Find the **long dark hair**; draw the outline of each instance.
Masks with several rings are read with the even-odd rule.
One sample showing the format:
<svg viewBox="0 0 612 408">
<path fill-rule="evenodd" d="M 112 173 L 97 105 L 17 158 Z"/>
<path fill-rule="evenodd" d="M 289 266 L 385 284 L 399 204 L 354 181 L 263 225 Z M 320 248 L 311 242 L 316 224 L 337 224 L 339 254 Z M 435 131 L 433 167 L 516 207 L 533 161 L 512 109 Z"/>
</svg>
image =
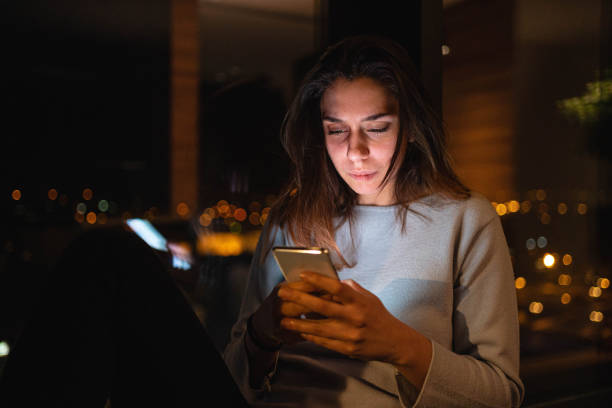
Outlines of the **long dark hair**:
<svg viewBox="0 0 612 408">
<path fill-rule="evenodd" d="M 281 130 L 282 143 L 293 165 L 291 178 L 270 211 L 269 225 L 285 226 L 296 246 L 319 246 L 334 249 L 344 265 L 348 265 L 339 250 L 334 238 L 335 230 L 345 222 L 352 223 L 357 194 L 344 182 L 335 169 L 326 150 L 320 108 L 321 99 L 325 91 L 339 78 L 350 80 L 362 77 L 374 79 L 394 96 L 398 102 L 400 127 L 394 154 L 382 184 L 388 183 L 391 177 L 395 176 L 395 197 L 398 204 L 398 216 L 404 228 L 405 216 L 411 202 L 429 194 L 438 193 L 455 198 L 468 198 L 469 190 L 459 180 L 452 168 L 446 148 L 446 135 L 442 121 L 427 96 L 418 74 L 406 50 L 390 39 L 376 36 L 357 36 L 347 38 L 328 48 L 316 64 L 307 74 L 284 119 Z M 265 256 L 270 247 L 270 238 L 268 234 L 268 245 L 261 255 Z"/>
</svg>

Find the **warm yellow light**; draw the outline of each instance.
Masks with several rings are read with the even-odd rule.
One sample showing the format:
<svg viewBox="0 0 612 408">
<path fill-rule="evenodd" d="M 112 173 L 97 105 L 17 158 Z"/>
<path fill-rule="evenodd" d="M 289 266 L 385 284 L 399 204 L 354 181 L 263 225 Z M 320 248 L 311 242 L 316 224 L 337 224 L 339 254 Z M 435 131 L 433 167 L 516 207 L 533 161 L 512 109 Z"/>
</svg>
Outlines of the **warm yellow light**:
<svg viewBox="0 0 612 408">
<path fill-rule="evenodd" d="M 526 279 L 523 277 L 519 277 L 515 279 L 515 285 L 516 289 L 523 289 L 526 285 Z"/>
<path fill-rule="evenodd" d="M 566 204 L 564 203 L 559 203 L 557 209 L 559 214 L 562 215 L 566 214 L 568 209 Z"/>
<path fill-rule="evenodd" d="M 82 193 L 82 195 L 83 199 L 87 201 L 92 199 L 93 195 L 93 193 L 92 189 L 88 188 L 85 188 Z"/>
<path fill-rule="evenodd" d="M 556 261 L 554 255 L 548 253 L 544 255 L 543 260 L 544 266 L 546 266 L 548 268 L 552 268 L 555 264 Z"/>
<path fill-rule="evenodd" d="M 206 208 L 204 212 L 205 213 L 212 219 L 216 218 L 218 214 L 215 208 Z"/>
<path fill-rule="evenodd" d="M 442 45 L 441 48 L 441 52 L 443 56 L 449 55 L 450 53 L 450 49 L 448 45 Z"/>
<path fill-rule="evenodd" d="M 560 274 L 558 278 L 558 284 L 562 286 L 569 286 L 571 283 L 572 279 L 570 275 L 566 274 Z"/>
<path fill-rule="evenodd" d="M 571 264 L 573 260 L 572 256 L 569 254 L 565 254 L 562 259 L 563 264 L 567 266 Z"/>
<path fill-rule="evenodd" d="M 543 310 L 543 304 L 540 302 L 531 302 L 529 306 L 529 311 L 534 314 L 540 314 Z"/>
<path fill-rule="evenodd" d="M 607 278 L 598 278 L 597 282 L 597 286 L 603 289 L 605 289 L 609 288 L 610 282 L 611 281 Z"/>
<path fill-rule="evenodd" d="M 58 198 L 58 193 L 56 189 L 52 188 L 48 190 L 48 196 L 49 200 L 54 201 Z"/>
<path fill-rule="evenodd" d="M 572 298 L 570 294 L 568 293 L 563 293 L 561 297 L 561 303 L 564 304 L 568 304 L 571 302 Z"/>
<path fill-rule="evenodd" d="M 190 212 L 190 208 L 189 207 L 186 203 L 182 202 L 177 205 L 176 211 L 179 216 L 184 217 L 188 216 Z"/>
<path fill-rule="evenodd" d="M 494 209 L 497 207 L 498 203 L 493 201 L 492 200 L 491 204 Z"/>
<path fill-rule="evenodd" d="M 577 207 L 577 212 L 581 215 L 585 215 L 587 212 L 588 208 L 587 204 L 583 203 L 579 203 Z"/>
<path fill-rule="evenodd" d="M 197 252 L 204 255 L 235 256 L 247 252 L 253 253 L 256 247 L 260 234 L 260 230 L 256 230 L 243 233 L 239 235 L 235 233 L 219 233 L 203 234 L 198 238 L 197 245 Z"/>
<path fill-rule="evenodd" d="M 601 288 L 596 286 L 593 286 L 589 288 L 589 292 L 588 293 L 590 297 L 596 298 L 601 296 L 602 292 Z"/>
<path fill-rule="evenodd" d="M 18 189 L 14 189 L 11 194 L 12 199 L 16 201 L 18 201 L 22 198 L 22 194 L 20 190 Z"/>
<path fill-rule="evenodd" d="M 511 200 L 508 204 L 507 206 L 509 211 L 513 213 L 518 212 L 520 209 L 520 204 L 519 202 L 515 200 Z"/>
<path fill-rule="evenodd" d="M 198 242 L 198 251 L 203 254 L 210 254 L 224 256 L 234 256 L 242 254 L 243 248 L 242 243 L 238 235 L 229 233 L 216 233 L 218 234 L 206 235 L 201 236 Z"/>
<path fill-rule="evenodd" d="M 546 199 L 546 194 L 545 190 L 541 189 L 538 189 L 536 192 L 536 198 L 538 201 L 542 201 Z"/>
<path fill-rule="evenodd" d="M 505 215 L 507 212 L 507 208 L 505 204 L 501 203 L 500 203 L 495 208 L 498 215 L 501 216 Z"/>
<path fill-rule="evenodd" d="M 604 316 L 602 312 L 598 311 L 591 311 L 590 315 L 589 316 L 590 321 L 594 322 L 598 322 L 597 323 L 602 321 Z"/>
</svg>

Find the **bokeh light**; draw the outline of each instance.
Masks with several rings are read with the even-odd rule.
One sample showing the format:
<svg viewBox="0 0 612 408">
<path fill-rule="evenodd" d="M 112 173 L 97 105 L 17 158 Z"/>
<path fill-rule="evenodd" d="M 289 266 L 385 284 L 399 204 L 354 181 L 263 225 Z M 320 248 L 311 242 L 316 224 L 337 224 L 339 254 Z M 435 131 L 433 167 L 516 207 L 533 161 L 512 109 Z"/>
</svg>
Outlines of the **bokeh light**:
<svg viewBox="0 0 612 408">
<path fill-rule="evenodd" d="M 565 266 L 569 266 L 573 261 L 573 259 L 571 255 L 569 254 L 565 254 L 562 259 L 562 261 Z"/>
<path fill-rule="evenodd" d="M 199 218 L 200 225 L 204 227 L 209 227 L 212 222 L 213 218 L 206 212 L 204 212 Z"/>
<path fill-rule="evenodd" d="M 22 196 L 22 194 L 20 190 L 18 189 L 14 189 L 11 194 L 11 196 L 13 200 L 17 201 L 21 200 Z"/>
<path fill-rule="evenodd" d="M 534 314 L 538 314 L 542 313 L 543 309 L 543 304 L 540 302 L 534 301 L 529 304 L 529 311 Z"/>
<path fill-rule="evenodd" d="M 544 248 L 548 245 L 548 241 L 546 237 L 543 236 L 539 236 L 537 240 L 537 246 L 540 248 Z"/>
<path fill-rule="evenodd" d="M 557 210 L 560 215 L 564 215 L 566 214 L 568 209 L 566 204 L 564 203 L 559 203 L 557 209 Z"/>
<path fill-rule="evenodd" d="M 98 208 L 101 212 L 105 212 L 108 211 L 109 207 L 109 204 L 107 200 L 100 200 L 98 204 Z"/>
<path fill-rule="evenodd" d="M 188 216 L 190 212 L 190 208 L 189 207 L 186 203 L 182 202 L 181 202 L 177 205 L 176 210 L 177 214 L 182 217 L 186 217 Z"/>
<path fill-rule="evenodd" d="M 568 304 L 571 302 L 572 298 L 570 294 L 566 292 L 561 295 L 561 303 L 564 304 Z"/>
<path fill-rule="evenodd" d="M 515 285 L 516 289 L 523 289 L 526 285 L 526 279 L 523 277 L 517 277 L 515 280 Z"/>
<path fill-rule="evenodd" d="M 495 207 L 495 209 L 498 215 L 501 216 L 505 215 L 507 212 L 507 208 L 505 204 L 501 203 Z"/>
<path fill-rule="evenodd" d="M 593 310 L 595 311 L 591 311 L 589 318 L 590 321 L 598 323 L 602 321 L 604 316 L 602 312 Z"/>
<path fill-rule="evenodd" d="M 95 212 L 91 211 L 88 213 L 87 214 L 86 219 L 89 224 L 95 224 L 97 219 L 97 216 Z"/>
<path fill-rule="evenodd" d="M 553 268 L 556 262 L 555 256 L 549 253 L 546 253 L 543 258 L 544 267 L 545 266 L 548 268 Z"/>
<path fill-rule="evenodd" d="M 84 200 L 88 201 L 92 199 L 93 197 L 93 190 L 90 188 L 85 188 L 82 192 L 82 196 Z"/>
<path fill-rule="evenodd" d="M 526 201 L 528 200 L 521 202 L 521 213 L 525 214 L 529 212 L 530 211 L 532 206 L 530 201 Z"/>
<path fill-rule="evenodd" d="M 568 274 L 560 274 L 558 278 L 558 284 L 562 286 L 568 286 L 571 284 L 572 280 L 571 276 Z"/>
<path fill-rule="evenodd" d="M 234 212 L 234 218 L 238 221 L 242 222 L 242 221 L 246 220 L 247 216 L 247 213 L 245 209 L 241 208 L 237 208 Z"/>
<path fill-rule="evenodd" d="M 509 211 L 512 213 L 518 212 L 520 209 L 520 203 L 516 200 L 511 200 L 507 205 Z"/>
<path fill-rule="evenodd" d="M 48 190 L 47 195 L 49 200 L 54 201 L 58 198 L 58 192 L 56 189 L 52 188 Z"/>
<path fill-rule="evenodd" d="M 588 293 L 590 297 L 597 298 L 601 296 L 602 292 L 601 288 L 597 286 L 591 286 L 589 289 Z"/>
<path fill-rule="evenodd" d="M 82 215 L 84 215 L 87 211 L 87 206 L 85 203 L 79 202 L 76 206 L 76 212 Z"/>
</svg>

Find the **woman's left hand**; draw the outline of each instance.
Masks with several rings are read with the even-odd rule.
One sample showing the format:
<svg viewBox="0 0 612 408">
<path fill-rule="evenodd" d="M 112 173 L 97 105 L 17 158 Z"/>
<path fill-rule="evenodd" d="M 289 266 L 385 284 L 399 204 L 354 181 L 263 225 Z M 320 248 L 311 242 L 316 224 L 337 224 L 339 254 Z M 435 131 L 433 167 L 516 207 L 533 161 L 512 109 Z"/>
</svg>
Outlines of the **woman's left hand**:
<svg viewBox="0 0 612 408">
<path fill-rule="evenodd" d="M 402 373 L 416 369 L 420 372 L 413 373 L 419 379 L 424 378 L 421 372 L 424 366 L 426 374 L 431 354 L 431 344 L 428 339 L 393 316 L 384 306 L 380 299 L 352 280 L 342 281 L 335 280 L 316 273 L 307 272 L 302 274 L 302 280 L 332 295 L 332 300 L 327 300 L 309 293 L 285 288 L 279 289 L 278 296 L 284 300 L 299 304 L 328 318 L 315 320 L 294 318 L 284 318 L 280 324 L 286 329 L 298 332 L 304 339 L 354 358 L 366 360 L 376 360 L 390 363 L 399 368 Z M 407 377 L 413 377 L 410 373 Z"/>
</svg>

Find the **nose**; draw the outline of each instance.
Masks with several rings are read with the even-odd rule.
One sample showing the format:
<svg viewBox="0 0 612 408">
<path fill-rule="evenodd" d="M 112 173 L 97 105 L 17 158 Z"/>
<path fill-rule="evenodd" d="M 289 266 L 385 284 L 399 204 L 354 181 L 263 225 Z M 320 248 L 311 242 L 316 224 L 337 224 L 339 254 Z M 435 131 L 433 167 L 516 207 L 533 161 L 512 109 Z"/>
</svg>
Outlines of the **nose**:
<svg viewBox="0 0 612 408">
<path fill-rule="evenodd" d="M 366 159 L 369 155 L 369 149 L 367 141 L 367 136 L 362 133 L 359 129 L 358 131 L 351 132 L 348 140 L 348 144 L 347 157 L 352 161 L 358 161 Z"/>
</svg>

